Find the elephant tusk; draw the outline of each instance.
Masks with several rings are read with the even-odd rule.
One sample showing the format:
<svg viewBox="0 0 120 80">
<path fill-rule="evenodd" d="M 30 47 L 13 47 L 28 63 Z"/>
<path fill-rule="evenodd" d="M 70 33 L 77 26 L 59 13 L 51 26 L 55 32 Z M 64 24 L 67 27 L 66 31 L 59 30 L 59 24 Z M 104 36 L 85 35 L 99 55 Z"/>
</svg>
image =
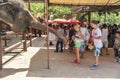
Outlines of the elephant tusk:
<svg viewBox="0 0 120 80">
<path fill-rule="evenodd" d="M 14 25 L 0 18 L 0 21 L 3 22 L 8 25 L 12 28 L 13 26 Z"/>
</svg>

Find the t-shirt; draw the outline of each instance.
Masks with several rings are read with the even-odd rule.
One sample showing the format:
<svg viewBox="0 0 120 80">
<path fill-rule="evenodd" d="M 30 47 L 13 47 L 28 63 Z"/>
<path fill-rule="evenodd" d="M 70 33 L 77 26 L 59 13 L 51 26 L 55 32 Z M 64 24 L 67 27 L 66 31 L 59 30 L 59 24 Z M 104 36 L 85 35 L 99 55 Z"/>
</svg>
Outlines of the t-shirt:
<svg viewBox="0 0 120 80">
<path fill-rule="evenodd" d="M 92 35 L 93 37 L 97 37 L 102 36 L 101 30 L 98 28 L 94 29 L 93 28 Z M 94 39 L 94 43 L 95 47 L 100 48 L 104 47 L 103 46 L 102 41 L 101 39 Z"/>
<path fill-rule="evenodd" d="M 74 36 L 75 40 L 73 41 L 78 42 L 79 42 L 79 43 L 83 41 L 84 40 L 80 38 L 82 37 L 78 34 L 75 34 Z"/>
<path fill-rule="evenodd" d="M 62 35 L 64 35 L 64 30 L 62 29 L 58 29 L 57 32 Z M 62 41 L 62 39 L 60 38 L 57 39 L 60 41 Z"/>
<path fill-rule="evenodd" d="M 55 39 L 55 35 L 53 33 L 49 32 L 49 39 L 50 41 L 54 41 Z"/>
<path fill-rule="evenodd" d="M 62 29 L 58 29 L 57 32 L 62 35 L 64 35 L 64 30 Z"/>
<path fill-rule="evenodd" d="M 83 34 L 85 42 L 86 41 L 88 41 L 90 37 L 90 35 L 87 28 L 83 27 L 80 28 L 82 34 Z"/>
<path fill-rule="evenodd" d="M 107 29 L 102 29 L 102 40 L 104 41 L 108 41 L 108 29 L 106 28 Z"/>
</svg>

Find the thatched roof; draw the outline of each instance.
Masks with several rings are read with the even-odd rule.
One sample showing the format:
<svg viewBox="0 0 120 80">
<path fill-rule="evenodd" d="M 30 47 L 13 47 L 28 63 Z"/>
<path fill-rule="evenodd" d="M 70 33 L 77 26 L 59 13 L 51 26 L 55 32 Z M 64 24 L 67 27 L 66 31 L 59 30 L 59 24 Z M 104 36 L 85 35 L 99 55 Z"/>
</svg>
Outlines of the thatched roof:
<svg viewBox="0 0 120 80">
<path fill-rule="evenodd" d="M 77 6 L 82 5 L 98 5 L 102 6 L 107 5 L 120 5 L 120 0 L 49 0 L 49 3 L 52 4 L 57 4 L 61 5 L 59 4 L 66 5 L 72 5 L 74 6 L 79 5 Z"/>
<path fill-rule="evenodd" d="M 51 5 L 55 5 L 70 6 L 76 6 L 79 8 L 75 8 L 76 13 L 77 12 L 80 11 L 84 11 L 82 12 L 87 11 L 112 11 L 116 10 L 114 11 L 118 10 L 116 11 L 120 10 L 120 0 L 48 0 L 50 6 Z M 37 2 L 35 1 L 39 2 L 43 2 L 46 0 L 30 0 L 32 2 Z M 24 1 L 28 1 L 29 0 L 24 0 Z"/>
<path fill-rule="evenodd" d="M 116 6 L 120 5 L 120 0 L 48 0 L 50 4 L 59 5 L 69 5 L 74 6 L 78 5 L 76 6 L 87 5 L 99 5 L 100 6 L 109 5 L 113 6 L 111 5 L 118 5 Z M 31 1 L 45 1 L 43 0 L 30 0 Z M 24 1 L 28 1 L 28 0 L 24 0 Z"/>
</svg>

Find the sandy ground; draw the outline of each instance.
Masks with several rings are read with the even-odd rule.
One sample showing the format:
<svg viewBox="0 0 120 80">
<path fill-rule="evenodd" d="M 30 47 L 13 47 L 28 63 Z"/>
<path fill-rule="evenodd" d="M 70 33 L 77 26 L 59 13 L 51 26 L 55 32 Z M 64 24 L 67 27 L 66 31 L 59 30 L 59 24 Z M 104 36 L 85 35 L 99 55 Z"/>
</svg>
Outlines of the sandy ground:
<svg viewBox="0 0 120 80">
<path fill-rule="evenodd" d="M 43 47 L 44 43 L 45 45 L 45 40 L 40 41 L 40 40 L 38 37 L 34 42 L 33 47 L 28 47 L 28 51 L 22 53 L 13 60 L 7 64 L 2 67 L 4 67 L 0 72 L 0 80 L 53 80 L 57 78 L 61 78 L 59 80 L 64 79 L 75 80 L 73 79 L 77 80 L 80 78 L 87 78 L 85 79 L 92 78 L 101 78 L 108 79 L 106 78 L 115 79 L 120 79 L 120 64 L 116 63 L 113 63 L 113 51 L 110 49 L 109 51 L 110 55 L 105 55 L 100 57 L 100 65 L 98 69 L 96 70 L 91 70 L 90 67 L 94 62 L 94 57 L 93 52 L 89 51 L 88 50 L 85 54 L 85 58 L 83 59 L 81 59 L 81 64 L 79 65 L 74 64 L 73 61 L 75 59 L 75 55 L 74 54 L 70 54 L 68 50 L 65 50 L 64 53 L 54 53 L 54 46 L 50 47 L 50 69 L 47 69 L 47 52 L 46 47 Z"/>
</svg>

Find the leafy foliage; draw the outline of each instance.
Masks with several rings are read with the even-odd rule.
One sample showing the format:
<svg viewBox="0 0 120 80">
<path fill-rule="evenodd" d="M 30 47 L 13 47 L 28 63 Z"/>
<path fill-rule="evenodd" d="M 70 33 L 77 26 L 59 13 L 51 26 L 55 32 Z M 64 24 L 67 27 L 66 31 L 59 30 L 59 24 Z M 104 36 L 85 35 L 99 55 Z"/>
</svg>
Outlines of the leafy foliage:
<svg viewBox="0 0 120 80">
<path fill-rule="evenodd" d="M 32 3 L 30 4 L 31 8 L 31 12 L 34 16 L 35 15 L 39 13 L 43 14 L 44 16 L 44 3 Z M 26 3 L 26 7 L 28 8 L 28 3 Z"/>
<path fill-rule="evenodd" d="M 60 6 L 50 6 L 49 11 L 50 15 L 53 15 L 53 19 L 56 18 L 61 18 L 65 15 L 71 14 L 71 10 L 72 12 L 71 8 Z"/>
<path fill-rule="evenodd" d="M 98 12 L 94 12 L 93 14 L 92 12 L 91 19 L 92 21 L 94 19 L 100 21 L 103 25 L 103 23 L 112 24 L 120 24 L 120 12 L 117 14 L 112 12 L 99 15 L 99 13 Z M 105 20 L 105 16 L 106 14 L 106 18 Z"/>
<path fill-rule="evenodd" d="M 105 21 L 105 13 L 103 14 L 102 14 L 98 12 L 92 12 L 91 15 L 91 20 L 95 19 L 96 20 L 101 21 L 99 22 L 103 23 L 116 24 L 114 23 L 119 24 L 120 24 L 120 11 L 118 14 L 110 12 L 108 13 L 106 13 L 106 22 Z M 63 6 L 50 6 L 49 9 L 49 13 L 50 19 L 62 18 L 64 15 L 68 15 L 72 13 L 72 8 Z M 40 16 L 42 16 L 43 17 L 45 13 L 44 14 L 45 8 L 44 7 L 44 3 L 31 3 L 31 12 L 35 17 L 39 12 Z M 80 19 L 80 17 L 85 13 L 80 13 L 80 11 L 77 15 L 77 18 Z M 26 4 L 26 8 L 28 6 L 27 2 Z M 86 17 L 87 19 L 87 16 Z"/>
<path fill-rule="evenodd" d="M 49 9 L 49 15 L 52 15 L 52 19 L 59 18 L 63 17 L 63 15 L 70 14 L 71 14 L 71 8 L 60 6 L 50 6 Z M 44 7 L 44 3 L 31 3 L 31 11 L 33 15 L 36 15 L 38 13 L 44 14 L 45 8 Z M 28 3 L 26 3 L 26 6 L 28 6 Z"/>
</svg>

